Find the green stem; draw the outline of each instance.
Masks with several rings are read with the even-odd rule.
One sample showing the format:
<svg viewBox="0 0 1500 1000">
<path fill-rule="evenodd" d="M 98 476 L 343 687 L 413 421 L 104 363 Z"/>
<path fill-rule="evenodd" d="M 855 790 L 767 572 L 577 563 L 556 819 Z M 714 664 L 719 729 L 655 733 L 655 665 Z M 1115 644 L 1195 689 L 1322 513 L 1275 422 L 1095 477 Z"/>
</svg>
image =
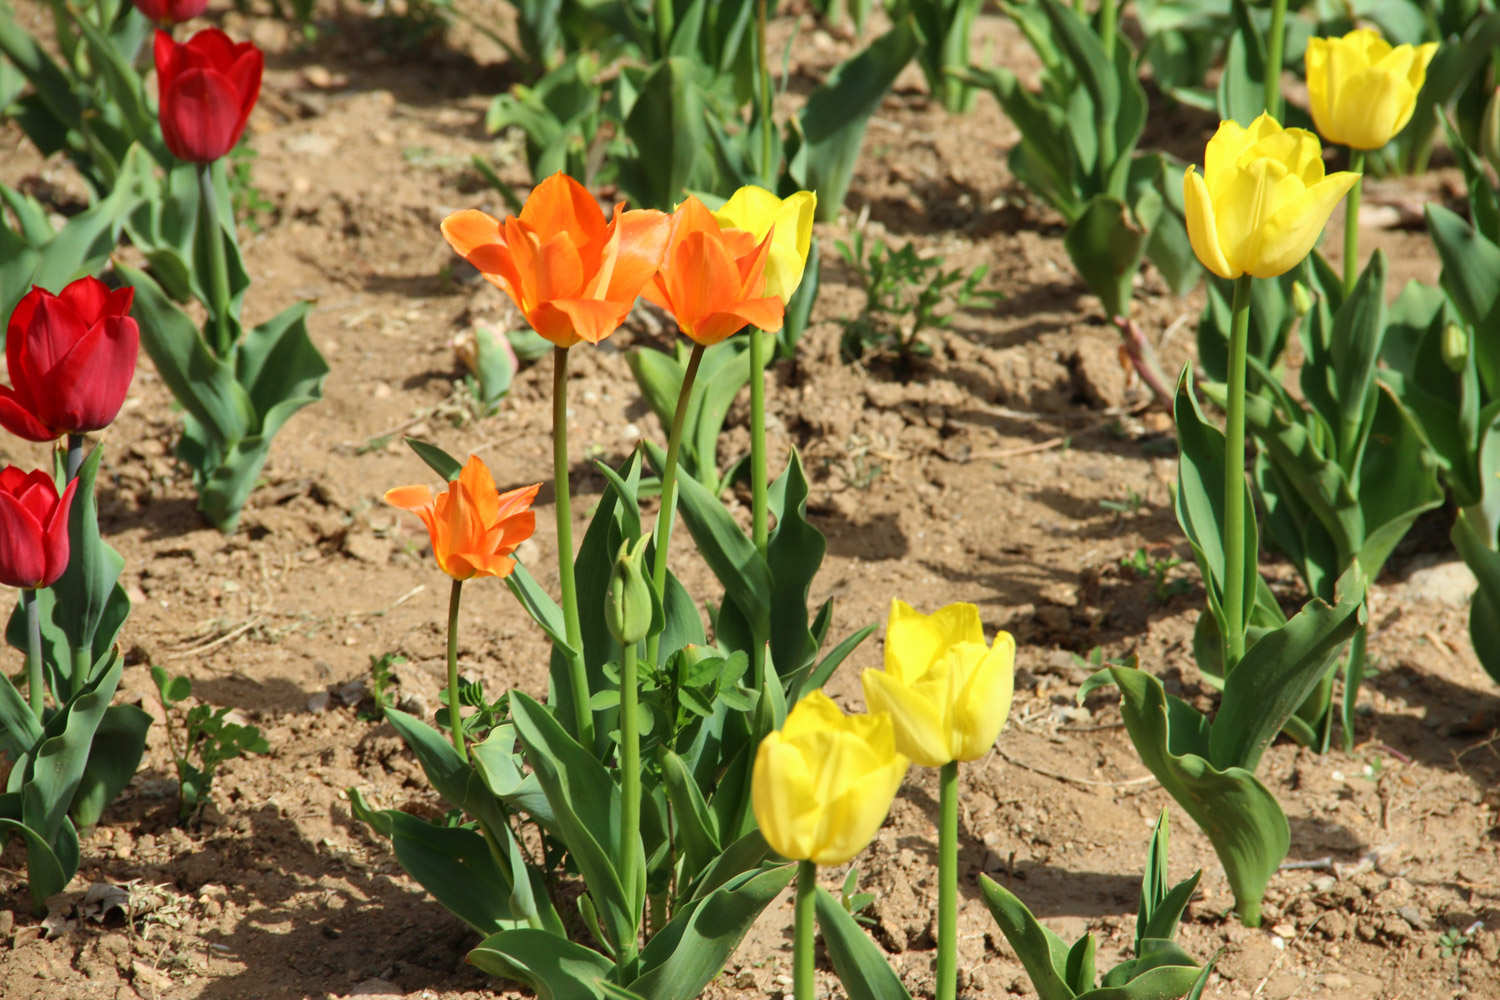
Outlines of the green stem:
<svg viewBox="0 0 1500 1000">
<path fill-rule="evenodd" d="M 672 524 L 675 518 L 678 462 L 684 423 L 694 383 L 705 349 L 704 345 L 695 343 L 684 374 L 669 436 L 665 464 L 661 472 L 661 504 L 654 536 L 655 546 L 652 578 L 653 590 L 659 597 L 665 594 L 668 554 Z M 660 634 L 656 633 L 648 638 L 648 661 L 658 664 Z"/>
<path fill-rule="evenodd" d="M 25 615 L 28 640 L 26 661 L 29 706 L 38 723 L 43 719 L 45 694 L 39 612 L 35 588 L 26 588 L 21 590 L 21 599 Z"/>
<path fill-rule="evenodd" d="M 1359 274 L 1358 257 L 1359 211 L 1362 188 L 1362 173 L 1365 159 L 1365 151 L 1351 148 L 1349 170 L 1361 174 L 1347 195 L 1346 202 L 1344 241 L 1344 291 L 1346 297 L 1352 293 Z"/>
<path fill-rule="evenodd" d="M 467 761 L 468 757 L 461 719 L 457 659 L 458 621 L 463 580 L 454 579 L 451 586 L 448 618 L 446 659 L 447 669 L 447 685 L 449 720 L 452 741 L 460 759 Z"/>
<path fill-rule="evenodd" d="M 1282 70 L 1287 0 L 1272 0 L 1272 16 L 1270 28 L 1266 43 L 1267 60 L 1264 87 L 1264 110 L 1279 122 L 1281 117 L 1280 80 Z"/>
<path fill-rule="evenodd" d="M 84 459 L 84 435 L 80 433 L 69 433 L 68 438 L 65 471 L 65 481 L 71 481 L 77 477 L 78 471 Z"/>
<path fill-rule="evenodd" d="M 752 501 L 752 532 L 755 545 L 761 555 L 765 556 L 768 544 L 768 511 L 767 488 L 768 483 L 765 406 L 765 376 L 768 335 L 752 327 L 749 332 L 750 356 L 750 408 Z"/>
<path fill-rule="evenodd" d="M 950 761 L 940 768 L 940 814 L 938 860 L 938 945 L 936 963 L 936 1000 L 954 1000 L 956 993 L 957 881 L 957 835 L 958 761 Z"/>
<path fill-rule="evenodd" d="M 1117 15 L 1116 0 L 1101 0 L 1099 15 L 1100 26 L 1099 30 L 1100 40 L 1107 60 L 1113 65 L 1114 56 Z M 1116 139 L 1113 120 L 1100 121 L 1099 138 L 1100 147 L 1099 156 L 1101 173 L 1112 169 L 1116 158 Z"/>
<path fill-rule="evenodd" d="M 1252 928 L 1261 926 L 1261 899 L 1258 895 L 1256 898 L 1242 901 L 1237 901 L 1236 912 L 1243 926 Z"/>
<path fill-rule="evenodd" d="M 589 702 L 591 695 L 584 656 L 573 557 L 567 433 L 567 375 L 568 349 L 559 347 L 554 349 L 553 420 L 554 484 L 559 577 L 566 638 L 569 646 L 567 655 L 572 685 L 577 739 L 586 747 L 591 747 L 593 740 L 593 721 Z"/>
<path fill-rule="evenodd" d="M 1360 626 L 1352 637 L 1345 665 L 1342 720 L 1343 726 L 1343 742 L 1346 752 L 1352 752 L 1355 744 L 1354 717 L 1358 690 L 1362 683 L 1365 671 L 1367 635 L 1368 626 Z"/>
<path fill-rule="evenodd" d="M 793 1000 L 815 1000 L 814 955 L 816 865 L 811 860 L 801 860 L 798 865 L 794 917 Z"/>
<path fill-rule="evenodd" d="M 620 771 L 622 788 L 619 844 L 621 852 L 620 879 L 628 900 L 643 898 L 638 889 L 643 888 L 644 874 L 639 867 L 640 860 L 635 845 L 640 842 L 641 772 L 637 710 L 638 697 L 637 682 L 637 643 L 623 643 L 620 689 Z M 638 934 L 621 945 L 620 965 L 625 968 L 635 961 L 641 913 L 633 913 Z"/>
<path fill-rule="evenodd" d="M 673 0 L 655 0 L 653 12 L 658 49 L 657 58 L 666 58 L 675 28 L 675 9 Z"/>
<path fill-rule="evenodd" d="M 224 233 L 220 224 L 211 162 L 199 166 L 199 205 L 198 234 L 209 262 L 209 302 L 205 303 L 209 314 L 207 329 L 211 331 L 208 342 L 215 355 L 221 359 L 226 358 L 234 346 L 229 323 L 230 297 L 227 261 L 224 245 Z"/>
<path fill-rule="evenodd" d="M 761 181 L 769 186 L 774 187 L 775 170 L 772 161 L 774 154 L 773 105 L 769 52 L 767 40 L 767 27 L 768 21 L 767 0 L 757 0 L 756 11 L 757 51 L 759 63 L 759 112 L 761 135 L 761 160 L 759 173 Z"/>
<path fill-rule="evenodd" d="M 1226 407 L 1225 524 L 1224 551 L 1225 555 L 1224 608 L 1226 630 L 1225 643 L 1226 656 L 1225 673 L 1233 669 L 1244 653 L 1245 552 L 1244 547 L 1244 493 L 1245 435 L 1244 421 L 1249 309 L 1253 277 L 1247 274 L 1236 280 L 1234 291 Z"/>
</svg>

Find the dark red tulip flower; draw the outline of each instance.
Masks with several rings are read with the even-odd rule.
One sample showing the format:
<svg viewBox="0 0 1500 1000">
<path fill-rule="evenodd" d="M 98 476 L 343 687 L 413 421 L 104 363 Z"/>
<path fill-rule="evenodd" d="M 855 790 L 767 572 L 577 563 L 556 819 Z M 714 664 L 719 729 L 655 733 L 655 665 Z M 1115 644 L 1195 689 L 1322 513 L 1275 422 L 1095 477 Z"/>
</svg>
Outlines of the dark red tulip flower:
<svg viewBox="0 0 1500 1000">
<path fill-rule="evenodd" d="M 139 11 L 150 20 L 160 25 L 170 25 L 182 22 L 198 16 L 206 9 L 208 0 L 134 0 L 134 4 Z"/>
<path fill-rule="evenodd" d="M 51 586 L 63 573 L 69 561 L 68 519 L 78 480 L 71 480 L 60 497 L 51 476 L 40 469 L 27 473 L 13 465 L 0 470 L 0 583 L 18 588 L 33 589 Z"/>
<path fill-rule="evenodd" d="M 135 291 L 128 286 L 114 291 L 98 279 L 88 275 L 67 285 L 58 296 L 34 285 L 15 308 L 7 325 L 5 351 L 11 387 L 0 386 L 0 426 L 25 439 L 41 442 L 54 440 L 60 436 L 97 430 L 107 426 L 119 412 L 135 371 L 139 342 L 139 326 L 128 314 Z"/>
<path fill-rule="evenodd" d="M 225 155 L 239 140 L 259 93 L 263 68 L 263 55 L 253 43 L 234 43 L 223 31 L 208 27 L 180 45 L 163 31 L 156 31 L 154 47 L 155 64 L 157 72 L 160 123 L 168 149 L 181 160 L 198 163 L 210 163 Z"/>
</svg>

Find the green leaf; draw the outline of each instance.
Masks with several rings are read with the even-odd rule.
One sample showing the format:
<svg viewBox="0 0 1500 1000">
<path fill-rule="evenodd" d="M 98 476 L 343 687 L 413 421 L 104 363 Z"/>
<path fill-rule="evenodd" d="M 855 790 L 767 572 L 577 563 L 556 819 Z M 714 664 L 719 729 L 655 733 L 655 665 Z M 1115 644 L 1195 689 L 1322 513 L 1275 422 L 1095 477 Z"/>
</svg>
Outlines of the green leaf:
<svg viewBox="0 0 1500 1000">
<path fill-rule="evenodd" d="M 901 71 L 917 52 L 920 40 L 909 19 L 902 20 L 863 51 L 836 67 L 826 81 L 813 91 L 796 120 L 796 131 L 787 139 L 788 171 L 796 187 L 813 190 L 818 196 L 817 217 L 821 222 L 835 219 L 842 208 L 869 119 Z"/>
<path fill-rule="evenodd" d="M 1075 1000 L 1076 992 L 1069 984 L 1067 975 L 1070 950 L 1063 940 L 1038 922 L 1025 905 L 1014 895 L 986 875 L 981 874 L 979 881 L 981 894 L 993 917 L 1025 968 L 1040 1000 Z M 1087 936 L 1079 942 L 1092 939 Z"/>
<path fill-rule="evenodd" d="M 1098 194 L 1089 200 L 1083 212 L 1069 227 L 1064 236 L 1064 246 L 1090 291 L 1100 298 L 1108 318 L 1129 316 L 1132 283 L 1150 234 L 1149 226 L 1136 224 L 1123 201 L 1109 194 Z"/>
<path fill-rule="evenodd" d="M 1443 266 L 1441 281 L 1455 307 L 1475 330 L 1491 330 L 1500 322 L 1500 247 L 1478 233 L 1458 215 L 1439 205 L 1427 204 L 1426 211 L 1428 226 Z M 1496 352 L 1476 353 L 1476 360 L 1480 361 L 1480 375 L 1490 398 L 1500 395 L 1500 371 L 1489 363 Z"/>
<path fill-rule="evenodd" d="M 519 923 L 508 904 L 512 891 L 512 880 L 497 865 L 483 837 L 470 828 L 439 826 L 394 809 L 376 811 L 368 807 L 356 788 L 347 790 L 353 815 L 390 840 L 403 870 L 432 894 L 438 902 L 480 934 L 489 934 L 515 927 Z"/>
<path fill-rule="evenodd" d="M 46 899 L 65 890 L 78 868 L 78 847 L 77 836 L 70 822 L 65 821 L 65 829 L 59 833 L 65 844 L 71 842 L 71 853 L 65 845 L 62 850 L 63 858 L 42 835 L 20 820 L 4 814 L 8 811 L 6 800 L 20 800 L 21 793 L 11 793 L 0 797 L 0 830 L 20 835 L 26 844 L 28 884 L 33 903 L 33 912 L 39 915 L 46 913 Z"/>
<path fill-rule="evenodd" d="M 721 970 L 746 933 L 765 908 L 791 882 L 797 866 L 788 864 L 762 871 L 748 871 L 679 909 L 671 921 L 650 939 L 638 958 L 643 974 L 629 985 L 630 991 L 653 1000 L 694 1000 Z"/>
<path fill-rule="evenodd" d="M 433 787 L 450 806 L 464 810 L 476 819 L 493 835 L 507 825 L 505 811 L 491 792 L 483 777 L 466 761 L 460 757 L 448 738 L 421 720 L 395 708 L 386 708 L 385 716 L 417 758 Z"/>
<path fill-rule="evenodd" d="M 639 152 L 637 158 L 619 163 L 622 184 L 640 206 L 670 210 L 690 188 L 714 188 L 713 160 L 704 153 L 710 146 L 705 120 L 704 95 L 698 79 L 701 71 L 693 59 L 673 55 L 657 63 L 647 75 L 638 98 L 624 122 L 624 131 Z"/>
<path fill-rule="evenodd" d="M 716 820 L 703 798 L 702 793 L 679 755 L 667 748 L 662 753 L 662 774 L 668 798 L 672 806 L 675 825 L 675 837 L 680 843 L 687 872 L 699 872 L 721 853 Z"/>
<path fill-rule="evenodd" d="M 638 852 L 636 871 L 644 871 L 644 850 L 639 838 L 623 846 L 619 841 L 620 789 L 600 763 L 561 728 L 547 709 L 520 691 L 510 692 L 512 718 L 529 762 L 553 809 L 559 839 L 568 847 L 592 896 L 600 908 L 613 944 L 617 945 L 635 936 L 644 896 L 628 898 L 618 873 L 624 849 Z"/>
<path fill-rule="evenodd" d="M 1468 507 L 1460 511 L 1451 530 L 1451 539 L 1466 564 L 1476 576 L 1478 586 L 1472 598 L 1469 616 L 1469 630 L 1473 647 L 1482 667 L 1496 682 L 1500 684 L 1500 552 L 1496 552 L 1493 530 L 1487 527 L 1482 512 L 1476 507 Z"/>
<path fill-rule="evenodd" d="M 691 477 L 680 477 L 679 482 L 680 510 L 703 558 L 725 589 L 726 600 L 734 603 L 758 635 L 765 635 L 770 631 L 771 605 L 773 598 L 772 577 L 766 562 L 717 498 Z"/>
<path fill-rule="evenodd" d="M 553 933 L 527 928 L 493 933 L 468 953 L 467 960 L 485 972 L 522 983 L 532 989 L 540 1000 L 605 1000 L 604 986 L 615 965 L 601 954 Z"/>
<path fill-rule="evenodd" d="M 67 637 L 71 648 L 89 651 L 88 662 L 92 665 L 98 658 L 96 641 L 102 623 L 108 621 L 112 627 L 104 637 L 107 650 L 129 610 L 129 600 L 116 584 L 124 565 L 124 558 L 103 540 L 98 530 L 98 510 L 95 485 L 103 453 L 102 445 L 93 449 L 77 471 L 78 487 L 69 515 L 69 563 L 63 574 L 52 587 L 56 601 L 51 618 Z M 89 678 L 73 676 L 70 681 L 68 696 L 81 691 Z M 116 606 L 111 613 L 112 599 Z"/>
<path fill-rule="evenodd" d="M 76 826 L 85 830 L 95 825 L 105 809 L 125 788 L 135 773 L 144 751 L 152 717 L 137 705 L 122 704 L 108 706 L 93 737 L 87 762 L 72 801 L 71 816 Z"/>
<path fill-rule="evenodd" d="M 818 644 L 809 627 L 807 604 L 812 585 L 826 550 L 826 541 L 822 533 L 805 518 L 809 489 L 798 452 L 793 448 L 783 474 L 769 486 L 767 507 L 777 523 L 768 538 L 766 562 L 773 585 L 770 592 L 770 635 L 771 657 L 778 675 L 785 679 L 803 669 L 817 654 Z"/>
<path fill-rule="evenodd" d="M 447 482 L 457 480 L 464 464 L 436 445 L 410 436 L 404 438 L 406 443 L 418 457 Z"/>
<path fill-rule="evenodd" d="M 911 1000 L 911 996 L 876 945 L 836 898 L 825 889 L 817 887 L 815 899 L 817 919 L 829 958 L 850 1000 Z"/>
<path fill-rule="evenodd" d="M 1121 710 L 1128 732 L 1144 764 L 1208 836 L 1226 872 L 1241 918 L 1253 924 L 1258 922 L 1259 905 L 1268 881 L 1276 872 L 1290 845 L 1289 825 L 1274 797 L 1250 771 L 1235 765 L 1221 770 L 1208 763 L 1209 728 L 1206 721 L 1187 704 L 1166 694 L 1157 678 L 1135 668 L 1109 667 L 1109 671 L 1122 692 Z"/>
</svg>

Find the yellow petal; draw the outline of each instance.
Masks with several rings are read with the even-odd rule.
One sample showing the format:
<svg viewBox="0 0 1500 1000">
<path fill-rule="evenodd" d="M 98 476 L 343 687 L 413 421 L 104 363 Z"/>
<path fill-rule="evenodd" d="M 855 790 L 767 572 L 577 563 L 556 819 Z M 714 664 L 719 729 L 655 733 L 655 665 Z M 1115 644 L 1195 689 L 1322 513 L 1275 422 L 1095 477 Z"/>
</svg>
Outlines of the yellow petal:
<svg viewBox="0 0 1500 1000">
<path fill-rule="evenodd" d="M 928 616 L 918 612 L 903 601 L 893 600 L 888 620 L 884 657 L 886 670 L 907 682 L 913 682 L 937 659 L 946 648 L 957 642 L 983 642 L 983 630 L 977 606 L 961 602 L 948 605 Z"/>
<path fill-rule="evenodd" d="M 896 749 L 919 765 L 938 768 L 954 759 L 949 743 L 949 735 L 942 707 L 904 683 L 890 672 L 872 669 L 864 671 L 861 677 L 867 706 L 872 713 L 888 713 L 893 730 Z"/>
<path fill-rule="evenodd" d="M 1184 197 L 1187 227 L 1191 245 L 1200 262 L 1211 272 L 1226 279 L 1237 278 L 1243 271 L 1231 265 L 1220 243 L 1214 207 L 1203 177 L 1190 165 L 1184 175 Z"/>
<path fill-rule="evenodd" d="M 1359 178 L 1358 173 L 1338 172 L 1327 177 L 1309 189 L 1300 197 L 1276 208 L 1275 212 L 1263 224 L 1255 260 L 1246 264 L 1246 270 L 1255 276 L 1263 278 L 1277 276 L 1289 270 L 1306 257 L 1316 243 L 1330 215 L 1339 202 Z"/>
<path fill-rule="evenodd" d="M 722 227 L 739 229 L 752 234 L 758 243 L 777 222 L 783 201 L 773 193 L 759 186 L 745 185 L 736 190 L 720 209 L 712 214 Z"/>
<path fill-rule="evenodd" d="M 951 739 L 956 759 L 962 761 L 974 760 L 988 752 L 995 742 L 1008 716 L 1013 694 L 1015 643 L 1010 633 L 1002 631 L 997 636 L 993 647 L 985 651 L 976 668 L 972 671 L 959 695 L 953 716 L 953 734 Z"/>
<path fill-rule="evenodd" d="M 845 787 L 828 805 L 827 837 L 822 839 L 811 859 L 819 865 L 841 865 L 854 857 L 872 840 L 884 821 L 907 768 L 907 761 L 897 754 L 880 760 L 871 760 L 876 766 L 861 771 L 858 782 Z"/>
<path fill-rule="evenodd" d="M 757 822 L 768 844 L 779 854 L 793 860 L 807 860 L 813 851 L 812 837 L 818 817 L 813 776 L 803 753 L 779 732 L 772 732 L 763 739 L 758 749 L 752 776 L 752 808 Z"/>
<path fill-rule="evenodd" d="M 1304 57 L 1305 74 L 1309 97 L 1309 109 L 1318 130 L 1325 137 L 1329 136 L 1329 127 L 1332 121 L 1332 106 L 1328 73 L 1329 51 L 1333 41 L 1322 38 L 1312 38 L 1308 42 Z"/>
<path fill-rule="evenodd" d="M 794 741 L 816 732 L 831 728 L 842 728 L 845 717 L 836 704 L 819 688 L 800 699 L 786 718 L 781 731 L 786 738 Z"/>
</svg>

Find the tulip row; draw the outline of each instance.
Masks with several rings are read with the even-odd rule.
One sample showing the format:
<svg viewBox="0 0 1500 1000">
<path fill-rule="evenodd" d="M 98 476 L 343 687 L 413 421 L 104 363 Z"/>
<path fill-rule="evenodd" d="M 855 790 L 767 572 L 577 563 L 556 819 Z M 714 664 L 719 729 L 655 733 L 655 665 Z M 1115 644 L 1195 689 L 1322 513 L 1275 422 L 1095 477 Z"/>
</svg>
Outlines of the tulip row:
<svg viewBox="0 0 1500 1000">
<path fill-rule="evenodd" d="M 69 58 L 54 61 L 6 10 L 0 10 L 0 50 L 33 85 L 21 123 L 41 150 L 65 149 L 96 198 L 95 205 L 54 234 L 42 211 L 6 188 L 0 192 L 19 217 L 14 232 L 0 223 L 0 242 L 9 258 L 0 264 L 0 307 L 10 309 L 32 284 L 55 289 L 73 277 L 100 269 L 123 234 L 141 250 L 149 266 L 145 271 L 118 265 L 115 272 L 135 290 L 142 344 L 186 413 L 177 455 L 192 469 L 203 514 L 220 529 L 231 532 L 266 459 L 272 436 L 295 411 L 319 398 L 327 368 L 304 330 L 306 303 L 293 306 L 252 330 L 241 324 L 239 311 L 250 282 L 241 259 L 222 158 L 239 142 L 259 93 L 264 59 L 258 49 L 210 27 L 179 43 L 170 34 L 176 22 L 203 12 L 203 0 L 142 0 L 138 8 L 113 0 L 57 22 L 56 47 Z M 156 74 L 156 114 L 152 114 L 142 71 L 135 65 L 153 21 L 158 24 L 149 47 Z M 200 300 L 208 313 L 202 331 L 177 302 Z"/>
</svg>

